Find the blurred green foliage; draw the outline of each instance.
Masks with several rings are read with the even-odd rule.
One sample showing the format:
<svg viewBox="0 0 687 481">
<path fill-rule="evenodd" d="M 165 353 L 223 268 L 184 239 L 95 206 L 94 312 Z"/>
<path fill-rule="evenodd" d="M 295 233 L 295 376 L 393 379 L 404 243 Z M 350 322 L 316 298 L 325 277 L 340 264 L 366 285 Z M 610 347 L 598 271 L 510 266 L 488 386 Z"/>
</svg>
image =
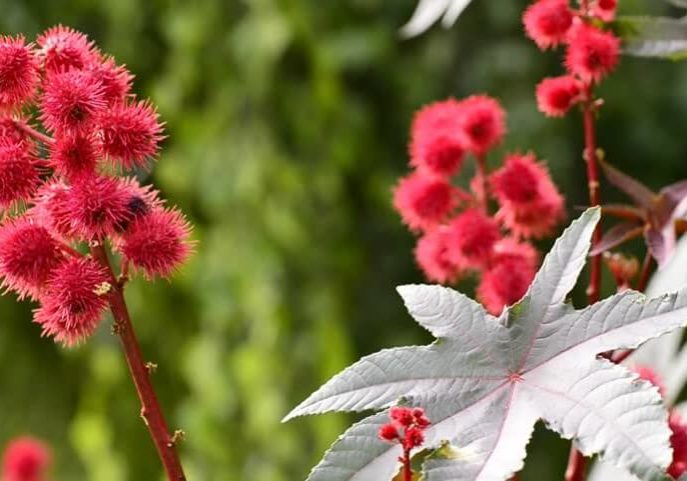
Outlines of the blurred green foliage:
<svg viewBox="0 0 687 481">
<path fill-rule="evenodd" d="M 199 243 L 195 257 L 172 282 L 134 282 L 126 292 L 145 354 L 160 366 L 154 378 L 172 425 L 188 433 L 181 452 L 191 480 L 234 481 L 242 480 L 283 481 L 301 480 L 352 418 L 334 414 L 280 424 L 281 417 L 314 388 L 358 356 L 389 346 L 429 342 L 429 336 L 414 325 L 393 289 L 396 284 L 422 281 L 412 261 L 413 239 L 390 208 L 390 189 L 406 168 L 407 129 L 414 110 L 423 104 L 443 97 L 485 92 L 500 97 L 509 112 L 510 136 L 490 160 L 495 165 L 505 150 L 535 150 L 549 165 L 571 208 L 586 204 L 579 118 L 550 121 L 537 113 L 532 91 L 538 79 L 560 73 L 559 53 L 542 54 L 522 36 L 519 16 L 526 0 L 476 1 L 450 32 L 435 28 L 418 39 L 402 40 L 397 31 L 414 9 L 414 1 L 354 0 L 122 0 L 98 2 L 83 0 L 0 0 L 0 31 L 32 36 L 59 22 L 84 31 L 137 75 L 136 91 L 157 103 L 170 135 L 150 180 L 191 217 Z M 138 402 L 108 319 L 90 343 L 69 352 L 40 337 L 40 329 L 30 322 L 31 306 L 8 296 L 0 299 L 0 442 L 27 431 L 50 441 L 56 453 L 55 481 L 161 480 L 159 464 L 138 412 Z M 599 136 L 609 159 L 655 188 L 687 175 L 687 65 L 626 58 L 618 72 L 603 87 L 605 106 Z M 560 479 L 568 446 L 541 429 L 536 434 L 523 479 Z M 626 13 L 666 12 L 661 2 L 624 0 Z"/>
</svg>

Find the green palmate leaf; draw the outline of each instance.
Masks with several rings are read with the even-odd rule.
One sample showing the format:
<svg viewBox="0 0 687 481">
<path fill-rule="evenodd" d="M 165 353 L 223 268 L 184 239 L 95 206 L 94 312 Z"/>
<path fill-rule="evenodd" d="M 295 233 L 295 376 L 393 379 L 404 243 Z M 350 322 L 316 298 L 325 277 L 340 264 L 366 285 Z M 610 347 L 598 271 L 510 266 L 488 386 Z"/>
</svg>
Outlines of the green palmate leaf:
<svg viewBox="0 0 687 481">
<path fill-rule="evenodd" d="M 473 0 L 420 0 L 418 5 L 413 15 L 406 25 L 400 30 L 404 36 L 411 37 L 421 34 L 441 19 L 443 27 L 447 28 L 452 26 L 460 15 L 471 2 Z"/>
<path fill-rule="evenodd" d="M 413 318 L 439 339 L 431 345 L 384 350 L 363 359 L 341 372 L 293 410 L 286 418 L 332 411 L 356 411 L 387 408 L 398 402 L 423 407 L 433 424 L 426 430 L 426 447 L 438 449 L 424 461 L 425 481 L 503 481 L 523 466 L 525 449 L 536 421 L 542 419 L 564 438 L 574 438 L 585 455 L 600 453 L 602 458 L 628 470 L 643 480 L 668 480 L 664 470 L 671 460 L 667 415 L 657 390 L 623 368 L 596 357 L 599 353 L 618 348 L 634 348 L 643 342 L 687 323 L 687 290 L 652 299 L 630 290 L 578 311 L 565 302 L 585 263 L 592 233 L 599 220 L 599 209 L 590 209 L 574 222 L 557 241 L 523 299 L 496 318 L 487 314 L 479 304 L 451 289 L 439 286 L 411 285 L 397 288 Z M 378 427 L 388 419 L 384 411 L 359 422 L 342 435 L 311 474 L 308 481 L 389 481 L 398 470 L 399 446 L 385 443 L 377 438 Z"/>
<path fill-rule="evenodd" d="M 686 20 L 664 17 L 632 16 L 619 17 L 615 23 L 616 31 L 624 39 L 623 49 L 626 54 L 645 57 L 656 57 L 673 59 L 677 60 L 687 58 L 687 24 Z M 672 0 L 676 3 L 687 3 L 683 0 Z"/>
</svg>

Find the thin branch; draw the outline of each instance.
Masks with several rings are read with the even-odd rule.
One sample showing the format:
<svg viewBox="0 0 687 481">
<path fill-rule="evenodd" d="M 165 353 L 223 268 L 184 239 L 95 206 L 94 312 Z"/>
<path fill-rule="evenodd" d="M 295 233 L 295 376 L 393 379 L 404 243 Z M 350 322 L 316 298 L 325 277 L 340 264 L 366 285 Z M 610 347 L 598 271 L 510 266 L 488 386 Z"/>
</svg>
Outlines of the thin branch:
<svg viewBox="0 0 687 481">
<path fill-rule="evenodd" d="M 641 272 L 640 277 L 638 281 L 636 289 L 640 292 L 644 292 L 648 284 L 653 269 L 654 261 L 653 257 L 647 249 L 643 263 Z"/>
<path fill-rule="evenodd" d="M 109 301 L 111 310 L 115 321 L 115 331 L 119 337 L 124 350 L 125 357 L 131 374 L 142 406 L 141 415 L 149 431 L 155 445 L 169 481 L 185 481 L 186 478 L 177 453 L 175 447 L 178 436 L 171 435 L 152 384 L 150 378 L 150 364 L 144 361 L 133 327 L 123 293 L 123 288 L 117 281 L 111 266 L 106 252 L 102 244 L 91 245 L 91 253 L 94 259 L 107 270 L 111 279 L 111 288 Z"/>
<path fill-rule="evenodd" d="M 19 130 L 25 134 L 44 144 L 48 146 L 52 145 L 54 143 L 54 139 L 38 131 L 30 126 L 26 123 L 20 120 L 14 120 L 14 126 Z"/>
</svg>

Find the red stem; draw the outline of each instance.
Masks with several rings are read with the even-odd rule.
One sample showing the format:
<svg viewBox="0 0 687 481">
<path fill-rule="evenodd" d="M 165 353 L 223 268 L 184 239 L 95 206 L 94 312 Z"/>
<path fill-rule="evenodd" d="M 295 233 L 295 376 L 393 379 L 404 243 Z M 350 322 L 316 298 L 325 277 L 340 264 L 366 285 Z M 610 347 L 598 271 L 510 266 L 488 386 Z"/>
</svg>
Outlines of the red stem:
<svg viewBox="0 0 687 481">
<path fill-rule="evenodd" d="M 485 214 L 488 214 L 488 184 L 487 180 L 488 178 L 488 174 L 485 155 L 481 154 L 476 156 L 477 164 L 477 173 L 480 191 L 479 199 L 480 207 Z"/>
<path fill-rule="evenodd" d="M 23 133 L 48 146 L 53 144 L 54 140 L 50 137 L 41 133 L 30 126 L 26 123 L 19 120 L 15 120 L 14 123 L 15 127 Z"/>
<path fill-rule="evenodd" d="M 119 337 L 124 350 L 125 356 L 142 406 L 141 415 L 148 429 L 153 440 L 169 481 L 185 481 L 186 477 L 175 449 L 176 436 L 171 436 L 150 378 L 150 373 L 143 358 L 133 327 L 123 293 L 122 285 L 118 283 L 113 272 L 106 252 L 103 246 L 99 244 L 91 246 L 91 253 L 94 259 L 107 270 L 111 279 L 110 306 L 115 322 L 115 330 Z"/>
<path fill-rule="evenodd" d="M 598 159 L 596 139 L 595 120 L 596 108 L 591 84 L 587 84 L 584 89 L 585 101 L 583 117 L 585 144 L 584 157 L 587 167 L 587 175 L 590 206 L 597 206 L 601 204 Z M 592 257 L 589 284 L 587 291 L 588 304 L 592 305 L 600 299 L 602 256 L 599 254 Z M 583 481 L 585 477 L 586 458 L 572 444 L 568 465 L 565 475 L 565 481 Z M 592 236 L 592 245 L 596 245 L 601 240 L 602 234 L 601 226 L 599 222 Z M 580 1 L 584 12 L 587 8 L 587 1 Z"/>
<path fill-rule="evenodd" d="M 647 251 L 644 259 L 641 274 L 637 284 L 637 291 L 644 292 L 648 284 L 653 266 L 654 262 L 651 253 Z"/>
<path fill-rule="evenodd" d="M 404 448 L 402 461 L 403 463 L 403 477 L 404 481 L 412 481 L 412 472 L 411 463 L 410 450 Z"/>
</svg>

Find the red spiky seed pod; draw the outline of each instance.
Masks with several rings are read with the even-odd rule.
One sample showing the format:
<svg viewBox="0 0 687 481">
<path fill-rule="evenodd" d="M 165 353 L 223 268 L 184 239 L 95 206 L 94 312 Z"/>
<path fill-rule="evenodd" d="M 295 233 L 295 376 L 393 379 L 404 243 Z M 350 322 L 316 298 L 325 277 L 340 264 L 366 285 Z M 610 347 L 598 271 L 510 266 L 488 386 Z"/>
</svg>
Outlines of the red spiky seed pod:
<svg viewBox="0 0 687 481">
<path fill-rule="evenodd" d="M 460 169 L 464 158 L 465 150 L 460 139 L 458 122 L 461 109 L 459 104 L 454 98 L 424 106 L 415 116 L 411 130 L 411 138 L 409 150 L 412 166 L 425 170 L 430 173 L 442 176 L 452 176 Z"/>
<path fill-rule="evenodd" d="M 58 242 L 45 227 L 37 223 L 32 219 L 23 216 L 6 222 L 0 229 L 0 274 L 3 278 L 2 285 L 16 292 L 20 299 L 28 296 L 37 299 L 52 270 L 60 264 L 64 257 Z"/>
<path fill-rule="evenodd" d="M 394 206 L 401 216 L 404 222 L 413 230 L 425 230 L 435 227 L 445 220 L 450 213 L 458 204 L 458 191 L 444 179 L 425 175 L 420 172 L 414 172 L 400 181 L 394 192 Z"/>
<path fill-rule="evenodd" d="M 399 438 L 399 433 L 396 427 L 392 424 L 385 424 L 380 427 L 378 434 L 380 439 L 385 441 L 392 442 Z"/>
<path fill-rule="evenodd" d="M 490 175 L 490 183 L 492 190 L 500 205 L 496 218 L 516 236 L 528 238 L 541 238 L 551 233 L 552 229 L 562 220 L 565 214 L 563 198 L 557 189 L 544 165 L 537 162 L 534 154 L 510 154 L 506 158 L 503 166 Z"/>
<path fill-rule="evenodd" d="M 494 246 L 494 252 L 488 268 L 483 274 L 477 290 L 477 297 L 491 314 L 499 315 L 505 306 L 514 304 L 523 297 L 535 276 L 538 256 L 536 250 L 529 244 L 504 239 Z"/>
<path fill-rule="evenodd" d="M 41 102 L 41 119 L 48 131 L 60 133 L 65 131 L 72 132 L 86 132 L 94 128 L 98 116 L 107 106 L 102 85 L 89 71 L 71 70 L 51 76 L 50 81 L 46 83 Z"/>
<path fill-rule="evenodd" d="M 571 32 L 565 61 L 565 65 L 570 73 L 575 75 L 585 82 L 598 82 L 615 69 L 619 61 L 620 49 L 620 39 L 610 32 L 606 32 L 587 24 L 581 24 L 574 27 Z"/>
<path fill-rule="evenodd" d="M 573 24 L 574 16 L 569 4 L 569 0 L 537 0 L 527 8 L 523 16 L 523 22 L 527 36 L 531 38 L 537 45 L 542 50 L 559 45 L 565 41 L 568 32 Z"/>
<path fill-rule="evenodd" d="M 32 437 L 24 436 L 12 440 L 6 447 L 3 455 L 2 474 L 3 481 L 47 481 L 45 475 L 52 461 L 52 456 L 49 447 L 44 443 Z"/>
<path fill-rule="evenodd" d="M 88 68 L 92 64 L 98 63 L 100 55 L 94 43 L 88 39 L 86 35 L 71 28 L 60 25 L 49 29 L 37 37 L 37 43 L 40 48 L 40 54 L 46 73 L 51 74 L 67 71 L 72 69 L 81 70 Z"/>
<path fill-rule="evenodd" d="M 486 95 L 474 95 L 460 102 L 459 133 L 466 149 L 477 155 L 482 155 L 501 142 L 506 130 L 505 121 L 506 114 L 498 101 Z"/>
<path fill-rule="evenodd" d="M 497 223 L 478 209 L 468 209 L 456 217 L 448 226 L 449 246 L 448 255 L 451 262 L 465 269 L 470 268 L 477 269 L 485 267 L 489 261 L 494 246 L 501 236 Z"/>
<path fill-rule="evenodd" d="M 0 142 L 0 208 L 6 209 L 12 206 L 17 202 L 28 200 L 35 192 L 40 182 L 40 162 L 34 154 L 32 145 L 24 141 L 16 142 L 8 137 L 1 137 Z"/>
<path fill-rule="evenodd" d="M 25 102 L 31 99 L 36 91 L 39 80 L 38 62 L 31 46 L 26 44 L 23 36 L 12 37 L 0 36 L 0 109 L 15 109 Z"/>
<path fill-rule="evenodd" d="M 143 188 L 133 179 L 99 176 L 84 179 L 72 185 L 59 212 L 54 212 L 55 222 L 63 226 L 69 225 L 74 233 L 80 238 L 88 240 L 95 240 L 102 239 L 121 233 L 132 220 L 137 212 L 132 210 L 132 199 L 138 197 L 145 199 L 152 205 L 154 201 L 154 193 L 149 189 Z M 67 217 L 60 219 L 59 215 Z"/>
<path fill-rule="evenodd" d="M 116 248 L 123 254 L 125 261 L 129 262 L 136 268 L 142 270 L 145 277 L 151 279 L 157 276 L 167 279 L 187 259 L 191 252 L 192 245 L 189 240 L 190 232 L 190 226 L 180 211 L 173 209 L 165 209 L 160 206 L 154 206 L 149 212 L 139 216 L 131 222 Z"/>
<path fill-rule="evenodd" d="M 580 83 L 577 79 L 571 76 L 561 76 L 553 78 L 546 78 L 539 83 L 536 90 L 537 104 L 540 111 L 550 117 L 563 117 L 570 109 L 570 108 L 582 100 L 582 91 Z"/>
<path fill-rule="evenodd" d="M 618 0 L 596 0 L 592 6 L 592 15 L 600 19 L 605 22 L 609 22 L 614 21 L 618 5 Z"/>
<path fill-rule="evenodd" d="M 456 281 L 461 277 L 463 273 L 460 267 L 454 264 L 449 257 L 449 246 L 450 238 L 447 226 L 440 226 L 425 233 L 418 241 L 414 252 L 416 261 L 428 280 L 441 283 L 451 283 Z"/>
<path fill-rule="evenodd" d="M 71 188 L 63 182 L 54 180 L 45 183 L 39 187 L 33 200 L 34 205 L 27 213 L 31 218 L 35 219 L 37 223 L 43 225 L 55 235 L 64 238 L 69 238 L 74 235 L 71 219 L 71 208 L 69 201 Z"/>
<path fill-rule="evenodd" d="M 43 334 L 54 338 L 56 342 L 69 346 L 73 346 L 91 335 L 97 327 L 103 312 L 107 305 L 107 297 L 109 277 L 107 271 L 91 258 L 87 257 L 70 257 L 61 264 L 52 272 L 41 297 L 41 305 L 34 313 L 34 321 L 42 326 Z"/>
<path fill-rule="evenodd" d="M 49 164 L 54 169 L 56 174 L 60 175 L 69 180 L 75 181 L 86 176 L 89 177 L 95 175 L 98 162 L 101 155 L 101 150 L 97 139 L 93 134 L 74 132 L 68 132 L 56 138 L 54 143 L 50 146 L 50 153 Z"/>
<path fill-rule="evenodd" d="M 137 167 L 148 167 L 150 159 L 156 155 L 161 141 L 164 137 L 162 133 L 163 127 L 153 106 L 147 100 L 136 103 L 123 103 L 115 105 L 102 114 L 100 121 L 100 131 L 104 153 L 116 164 L 120 164 L 125 169 L 133 169 Z"/>
<path fill-rule="evenodd" d="M 409 451 L 414 448 L 422 446 L 425 440 L 423 430 L 418 427 L 412 427 L 407 429 L 403 440 L 403 448 Z"/>
<path fill-rule="evenodd" d="M 92 65 L 89 70 L 97 81 L 101 84 L 104 95 L 104 100 L 109 106 L 124 101 L 130 92 L 134 76 L 123 66 L 118 66 L 112 57 L 107 57 L 101 62 Z"/>
<path fill-rule="evenodd" d="M 414 417 L 413 412 L 411 408 L 395 406 L 390 409 L 389 414 L 390 419 L 396 422 L 400 425 L 407 428 L 411 426 L 414 422 Z"/>
</svg>

